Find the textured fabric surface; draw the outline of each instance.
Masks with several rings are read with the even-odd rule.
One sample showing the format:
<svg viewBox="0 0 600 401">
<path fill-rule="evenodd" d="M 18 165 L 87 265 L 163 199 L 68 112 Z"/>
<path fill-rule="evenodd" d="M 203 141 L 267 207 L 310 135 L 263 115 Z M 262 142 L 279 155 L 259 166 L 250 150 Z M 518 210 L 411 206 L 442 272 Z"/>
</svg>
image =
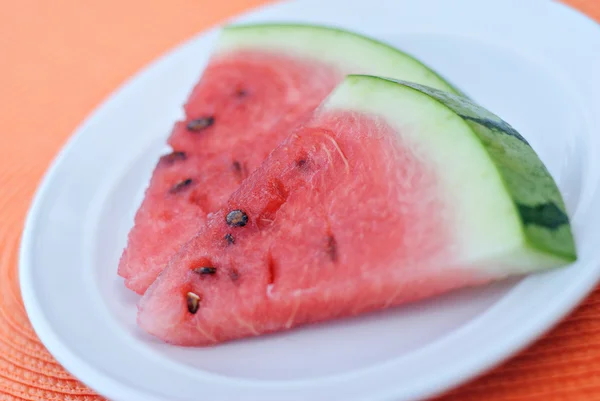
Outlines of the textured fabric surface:
<svg viewBox="0 0 600 401">
<path fill-rule="evenodd" d="M 17 252 L 24 219 L 33 193 L 49 163 L 74 129 L 90 111 L 129 76 L 164 51 L 201 30 L 266 0 L 158 0 L 154 1 L 128 0 L 81 1 L 77 0 L 1 0 L 0 5 L 0 117 L 0 356 L 0 401 L 103 400 L 63 370 L 39 342 L 28 321 L 19 294 L 17 268 Z M 442 397 L 440 401 L 514 401 L 518 400 L 571 401 L 600 400 L 600 291 L 596 290 L 586 302 L 551 332 L 528 349 L 493 371 Z M 600 21 L 600 0 L 567 0 L 572 4 Z"/>
</svg>

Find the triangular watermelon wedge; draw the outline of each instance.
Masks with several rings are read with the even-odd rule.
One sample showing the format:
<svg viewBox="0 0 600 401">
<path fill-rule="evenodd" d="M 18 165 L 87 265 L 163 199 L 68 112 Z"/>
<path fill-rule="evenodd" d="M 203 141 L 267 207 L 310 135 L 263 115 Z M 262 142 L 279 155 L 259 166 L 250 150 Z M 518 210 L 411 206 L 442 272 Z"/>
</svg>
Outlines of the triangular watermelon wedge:
<svg viewBox="0 0 600 401">
<path fill-rule="evenodd" d="M 519 133 L 496 116 L 465 99 L 415 84 L 368 76 L 349 76 L 314 113 L 311 120 L 291 133 L 229 198 L 226 206 L 210 216 L 201 231 L 176 255 L 140 301 L 138 323 L 143 329 L 169 343 L 183 345 L 205 345 L 287 329 L 300 325 L 364 313 L 440 294 L 450 290 L 566 265 L 577 258 L 568 215 L 557 185 L 533 149 Z"/>
<path fill-rule="evenodd" d="M 414 81 L 444 90 L 456 92 L 453 88 L 429 68 L 406 54 L 384 44 L 350 32 L 321 26 L 284 24 L 227 26 L 222 32 L 207 66 L 185 105 L 185 121 L 177 122 L 169 139 L 173 152 L 161 158 L 156 167 L 128 238 L 128 243 L 120 261 L 118 272 L 125 280 L 127 287 L 141 294 L 154 280 L 173 253 L 196 232 L 203 223 L 207 214 L 218 209 L 248 174 L 257 168 L 290 128 L 307 118 L 314 109 L 348 73 L 369 73 Z"/>
</svg>

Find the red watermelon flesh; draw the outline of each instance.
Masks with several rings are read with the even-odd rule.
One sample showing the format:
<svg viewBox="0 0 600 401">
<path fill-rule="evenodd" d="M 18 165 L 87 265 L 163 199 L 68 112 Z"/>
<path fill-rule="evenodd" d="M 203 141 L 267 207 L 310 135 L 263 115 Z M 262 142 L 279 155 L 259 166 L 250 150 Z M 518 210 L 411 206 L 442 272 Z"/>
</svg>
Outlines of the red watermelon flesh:
<svg viewBox="0 0 600 401">
<path fill-rule="evenodd" d="M 420 154 L 414 144 L 405 144 L 383 120 L 357 112 L 329 110 L 317 114 L 306 126 L 299 128 L 273 151 L 261 167 L 249 176 L 216 213 L 210 215 L 198 234 L 182 248 L 142 298 L 137 322 L 147 332 L 169 343 L 181 345 L 205 345 L 282 330 L 309 323 L 358 314 L 422 298 L 462 286 L 487 281 L 485 274 L 451 267 L 455 258 L 453 240 L 444 216 L 446 206 L 438 194 L 436 175 L 429 167 L 426 153 Z M 246 225 L 227 224 L 228 217 L 234 217 L 247 216 Z"/>
<path fill-rule="evenodd" d="M 287 55 L 242 50 L 217 55 L 213 57 L 185 105 L 186 120 L 177 122 L 168 142 L 175 152 L 163 157 L 156 167 L 142 203 L 136 214 L 134 225 L 128 236 L 128 243 L 120 261 L 118 272 L 124 278 L 127 287 L 141 294 L 147 289 L 167 263 L 170 256 L 195 234 L 204 222 L 207 214 L 218 209 L 248 174 L 257 168 L 290 128 L 303 121 L 344 76 L 334 67 L 312 60 L 303 60 Z"/>
</svg>

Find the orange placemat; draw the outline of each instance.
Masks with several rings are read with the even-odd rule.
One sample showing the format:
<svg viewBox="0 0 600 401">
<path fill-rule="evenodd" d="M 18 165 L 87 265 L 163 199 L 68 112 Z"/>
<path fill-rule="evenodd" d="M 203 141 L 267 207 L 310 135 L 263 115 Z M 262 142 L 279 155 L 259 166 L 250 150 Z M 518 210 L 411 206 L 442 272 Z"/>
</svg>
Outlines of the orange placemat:
<svg viewBox="0 0 600 401">
<path fill-rule="evenodd" d="M 39 342 L 29 323 L 20 299 L 17 270 L 17 254 L 23 222 L 32 196 L 39 181 L 53 157 L 82 119 L 106 96 L 128 77 L 165 50 L 205 28 L 241 11 L 259 4 L 266 0 L 114 0 L 92 1 L 70 0 L 0 0 L 0 313 L 0 401 L 29 400 L 43 401 L 58 400 L 102 400 L 61 368 Z M 529 349 L 494 371 L 444 396 L 440 401 L 506 401 L 510 400 L 577 401 L 600 400 L 600 290 L 596 290 L 582 306 L 559 326 Z M 600 21 L 600 0 L 568 0 L 572 4 Z"/>
</svg>

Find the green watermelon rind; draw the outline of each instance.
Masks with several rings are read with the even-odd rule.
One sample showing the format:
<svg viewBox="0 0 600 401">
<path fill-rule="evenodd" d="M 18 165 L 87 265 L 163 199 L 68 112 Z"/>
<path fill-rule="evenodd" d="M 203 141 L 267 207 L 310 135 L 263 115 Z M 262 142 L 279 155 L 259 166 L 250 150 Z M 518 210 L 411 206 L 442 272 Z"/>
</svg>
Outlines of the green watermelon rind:
<svg viewBox="0 0 600 401">
<path fill-rule="evenodd" d="M 382 76 L 397 76 L 401 73 L 403 79 L 413 82 L 420 82 L 437 89 L 451 92 L 466 97 L 466 95 L 437 72 L 413 56 L 386 43 L 357 33 L 333 26 L 274 22 L 275 23 L 234 24 L 223 27 L 215 49 L 216 53 L 244 49 L 271 50 L 275 52 L 281 52 L 328 62 L 339 67 L 346 73 L 360 74 L 375 71 Z M 355 48 L 350 51 L 349 46 Z"/>
<path fill-rule="evenodd" d="M 488 201 L 495 197 L 508 198 L 508 204 L 512 204 L 512 211 L 503 211 L 491 217 L 489 230 L 495 230 L 494 223 L 502 219 L 517 220 L 521 232 L 513 232 L 513 237 L 520 237 L 523 242 L 515 252 L 511 261 L 517 263 L 525 263 L 525 270 L 541 268 L 562 266 L 577 260 L 576 245 L 568 213 L 559 187 L 536 152 L 525 139 L 513 127 L 496 115 L 468 99 L 461 96 L 411 82 L 377 76 L 352 74 L 329 97 L 335 97 L 335 92 L 343 90 L 343 86 L 357 86 L 352 92 L 346 92 L 330 102 L 338 102 L 345 108 L 349 97 L 362 98 L 357 104 L 372 109 L 379 107 L 366 104 L 375 102 L 368 94 L 378 90 L 370 87 L 366 81 L 393 83 L 417 92 L 443 106 L 450 113 L 444 118 L 454 118 L 449 114 L 459 117 L 470 130 L 473 136 L 480 143 L 490 163 L 486 161 L 486 166 L 473 164 L 473 168 L 493 168 L 503 189 L 497 188 L 495 193 L 486 195 Z M 393 98 L 388 98 L 388 103 L 393 102 Z M 452 152 L 451 148 L 446 152 Z"/>
<path fill-rule="evenodd" d="M 531 246 L 540 250 L 553 253 L 571 261 L 577 260 L 574 237 L 571 231 L 569 216 L 561 193 L 555 181 L 533 148 L 519 132 L 498 116 L 469 100 L 444 92 L 413 83 L 394 80 L 400 84 L 413 88 L 439 101 L 456 113 L 467 122 L 479 139 L 496 165 L 505 185 L 513 200 L 517 211 L 520 216 L 526 236 Z"/>
</svg>

